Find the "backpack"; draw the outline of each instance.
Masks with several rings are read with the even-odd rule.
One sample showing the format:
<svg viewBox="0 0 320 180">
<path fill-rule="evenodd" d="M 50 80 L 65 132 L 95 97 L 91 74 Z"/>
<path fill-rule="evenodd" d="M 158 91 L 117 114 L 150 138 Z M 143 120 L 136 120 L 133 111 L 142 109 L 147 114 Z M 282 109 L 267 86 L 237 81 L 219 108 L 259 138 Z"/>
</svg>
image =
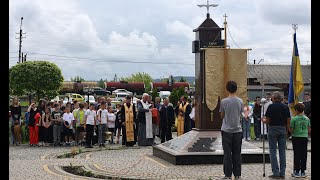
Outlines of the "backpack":
<svg viewBox="0 0 320 180">
<path fill-rule="evenodd" d="M 28 125 L 29 125 L 29 122 L 30 112 L 26 112 L 25 115 L 25 124 Z"/>
</svg>

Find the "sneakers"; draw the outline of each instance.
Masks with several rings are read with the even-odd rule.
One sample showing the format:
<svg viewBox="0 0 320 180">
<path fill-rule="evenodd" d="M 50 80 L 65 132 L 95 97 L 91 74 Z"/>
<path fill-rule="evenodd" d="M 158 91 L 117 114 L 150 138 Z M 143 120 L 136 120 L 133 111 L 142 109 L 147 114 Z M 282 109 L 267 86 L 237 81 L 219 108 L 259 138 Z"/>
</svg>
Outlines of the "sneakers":
<svg viewBox="0 0 320 180">
<path fill-rule="evenodd" d="M 305 172 L 301 172 L 301 173 L 300 177 L 303 178 L 307 177 L 306 176 Z"/>
<path fill-rule="evenodd" d="M 300 172 L 296 171 L 294 173 L 294 177 L 299 178 L 301 177 Z"/>
<path fill-rule="evenodd" d="M 246 140 L 250 141 L 252 139 L 250 137 Z"/>
<path fill-rule="evenodd" d="M 241 178 L 241 176 L 235 176 L 234 180 L 240 180 Z"/>
</svg>

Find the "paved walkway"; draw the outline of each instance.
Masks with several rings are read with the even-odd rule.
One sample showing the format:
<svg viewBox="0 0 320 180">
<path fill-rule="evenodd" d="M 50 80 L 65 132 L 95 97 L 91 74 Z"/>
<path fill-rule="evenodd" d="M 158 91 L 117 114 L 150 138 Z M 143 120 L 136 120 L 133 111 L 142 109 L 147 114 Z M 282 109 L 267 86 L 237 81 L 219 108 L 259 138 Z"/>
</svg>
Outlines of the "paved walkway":
<svg viewBox="0 0 320 180">
<path fill-rule="evenodd" d="M 173 165 L 163 160 L 153 156 L 151 147 L 139 147 L 123 148 L 117 144 L 110 147 L 118 150 L 109 150 L 110 146 L 108 146 L 104 149 L 99 151 L 98 147 L 89 150 L 93 152 L 85 152 L 78 155 L 74 158 L 57 159 L 56 156 L 70 151 L 71 147 L 30 147 L 27 145 L 9 146 L 9 175 L 10 179 L 19 180 L 26 180 L 30 179 L 34 180 L 41 179 L 49 180 L 70 179 L 90 179 L 84 177 L 76 176 L 65 172 L 61 170 L 60 166 L 83 165 L 86 170 L 100 174 L 112 177 L 139 179 L 221 179 L 223 176 L 223 165 Z M 263 179 L 263 164 L 242 164 L 242 180 L 270 179 L 266 177 Z M 293 166 L 293 151 L 290 149 L 292 141 L 288 141 L 287 160 L 286 179 L 295 179 L 290 176 Z M 308 151 L 307 170 L 307 178 L 303 179 L 310 179 L 311 171 L 311 153 Z M 268 162 L 265 167 L 267 176 L 271 174 L 271 166 Z M 262 147 L 262 141 L 250 141 L 260 147 Z M 80 147 L 85 151 L 87 149 Z M 309 149 L 311 148 L 309 142 Z"/>
</svg>

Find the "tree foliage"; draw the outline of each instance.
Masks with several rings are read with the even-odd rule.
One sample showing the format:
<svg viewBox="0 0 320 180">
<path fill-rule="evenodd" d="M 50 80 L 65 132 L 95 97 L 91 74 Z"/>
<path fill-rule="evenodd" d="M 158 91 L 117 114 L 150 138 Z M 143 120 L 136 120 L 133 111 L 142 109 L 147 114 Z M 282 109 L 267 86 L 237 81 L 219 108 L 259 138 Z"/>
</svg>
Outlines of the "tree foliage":
<svg viewBox="0 0 320 180">
<path fill-rule="evenodd" d="M 108 81 L 106 80 L 108 79 L 104 80 L 102 78 L 98 81 L 97 85 L 98 83 L 98 86 L 104 89 L 105 89 L 105 83 L 104 82 Z"/>
<path fill-rule="evenodd" d="M 179 81 L 180 82 L 186 82 L 186 79 L 183 77 L 181 77 Z"/>
<path fill-rule="evenodd" d="M 73 78 L 74 77 L 69 78 L 72 80 L 70 81 L 77 82 L 84 82 L 85 80 L 80 76 L 76 76 Z"/>
<path fill-rule="evenodd" d="M 151 96 L 152 94 L 152 101 L 155 101 L 155 98 L 160 96 L 159 95 L 159 94 L 156 88 L 153 88 L 152 91 Z"/>
<path fill-rule="evenodd" d="M 184 88 L 182 87 L 178 88 L 175 88 L 173 89 L 169 98 L 171 103 L 172 103 L 174 107 L 176 106 L 178 101 L 179 101 L 181 96 L 186 96 L 184 97 L 188 98 L 188 96 L 184 90 Z"/>
<path fill-rule="evenodd" d="M 153 80 L 149 74 L 142 72 L 143 73 L 137 72 L 139 73 L 133 74 L 131 76 L 123 78 L 121 78 L 121 81 L 134 82 L 144 82 L 145 86 L 145 91 L 148 92 L 152 89 L 151 88 L 150 82 L 154 81 Z"/>
<path fill-rule="evenodd" d="M 13 95 L 19 95 L 17 96 L 25 95 L 28 93 L 36 93 L 38 99 L 43 96 L 47 96 L 51 98 L 58 95 L 58 91 L 61 86 L 64 79 L 61 72 L 60 68 L 55 64 L 50 62 L 44 61 L 26 61 L 28 62 L 21 63 L 11 67 L 9 70 L 9 86 L 11 90 Z"/>
</svg>

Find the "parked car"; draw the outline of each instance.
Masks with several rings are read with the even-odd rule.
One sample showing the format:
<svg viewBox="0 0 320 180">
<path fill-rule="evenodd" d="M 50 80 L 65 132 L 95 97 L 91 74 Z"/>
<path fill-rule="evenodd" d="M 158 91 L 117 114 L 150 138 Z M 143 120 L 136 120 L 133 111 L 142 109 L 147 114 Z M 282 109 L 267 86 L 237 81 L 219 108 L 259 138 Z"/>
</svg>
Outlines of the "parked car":
<svg viewBox="0 0 320 180">
<path fill-rule="evenodd" d="M 128 93 L 120 92 L 118 93 L 116 93 L 116 95 L 114 99 L 114 101 L 118 101 L 122 102 L 124 98 L 128 96 L 129 94 Z"/>
<path fill-rule="evenodd" d="M 89 103 L 94 103 L 95 105 L 96 101 L 93 95 L 89 95 Z M 88 97 L 86 94 L 84 97 L 84 101 L 87 102 L 88 101 Z"/>
<path fill-rule="evenodd" d="M 65 93 L 66 97 L 64 101 L 67 99 L 68 99 L 69 96 L 69 101 L 73 102 L 71 101 L 75 100 L 80 101 L 84 101 L 84 97 L 82 95 L 74 93 L 66 93 L 66 95 Z"/>
<path fill-rule="evenodd" d="M 90 94 L 97 95 L 107 96 L 111 94 L 111 92 L 100 87 L 84 87 L 83 89 L 84 93 L 87 93 L 89 90 Z"/>
<path fill-rule="evenodd" d="M 161 101 L 163 101 L 163 99 L 168 97 L 172 94 L 171 93 L 170 91 L 160 91 L 159 94 L 160 99 L 161 97 Z"/>
<path fill-rule="evenodd" d="M 112 94 L 122 93 L 126 93 L 132 96 L 134 94 L 132 92 L 128 91 L 125 89 L 117 89 L 113 91 L 112 90 Z"/>
</svg>

